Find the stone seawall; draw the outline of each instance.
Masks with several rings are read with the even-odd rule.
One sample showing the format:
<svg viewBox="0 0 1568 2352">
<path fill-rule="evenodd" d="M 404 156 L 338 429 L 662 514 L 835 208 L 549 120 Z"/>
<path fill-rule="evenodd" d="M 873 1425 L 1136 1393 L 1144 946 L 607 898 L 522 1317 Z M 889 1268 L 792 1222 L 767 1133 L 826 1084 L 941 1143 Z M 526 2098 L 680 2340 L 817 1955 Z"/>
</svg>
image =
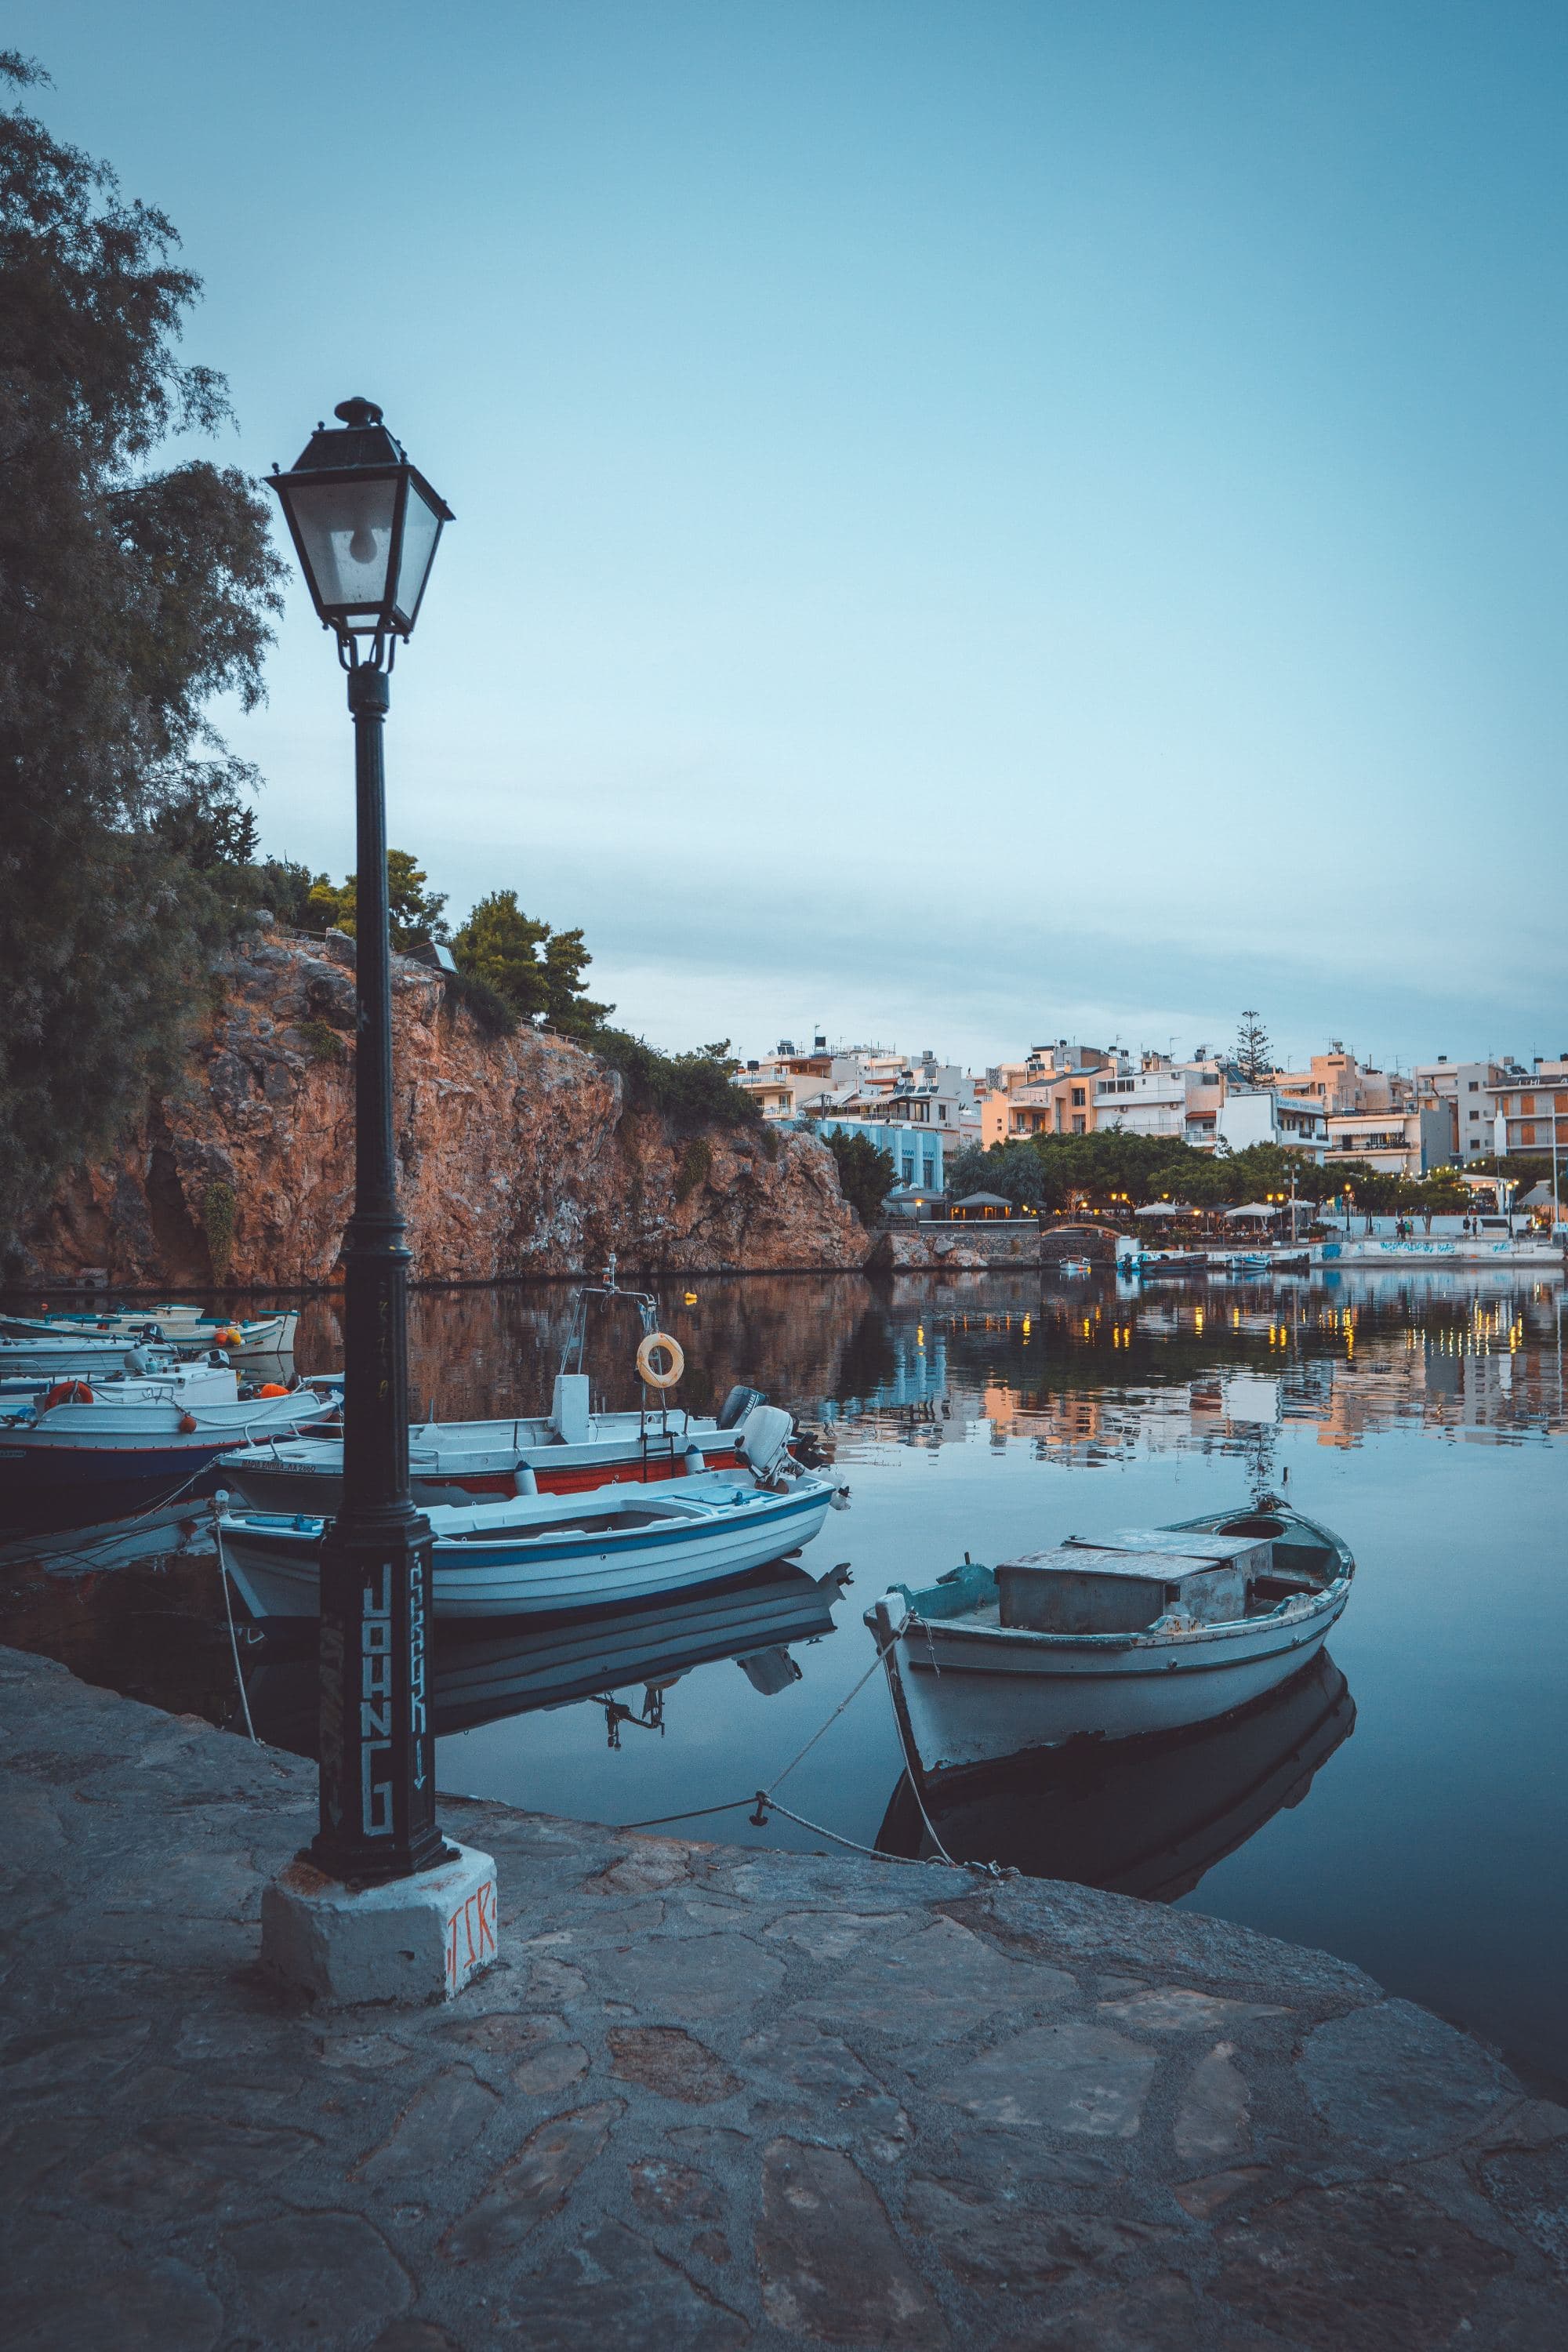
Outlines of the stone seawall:
<svg viewBox="0 0 1568 2352">
<path fill-rule="evenodd" d="M 1568 2337 L 1568 2112 L 1531 2096 L 1484 2046 L 1340 1961 L 1197 1915 L 1060 1884 L 639 1835 L 444 1797 L 443 1826 L 500 1864 L 499 1955 L 450 2007 L 309 2012 L 258 1971 L 259 1894 L 314 1828 L 315 1769 L 295 1758 L 86 1686 L 54 1663 L 0 1648 L 0 1877 L 9 1949 L 0 1996 L 0 2206 L 8 2351 L 216 2352 L 308 2344 L 333 2352 L 467 2352 L 513 2341 L 535 2352 L 855 2346 L 947 2352 L 1554 2352 Z"/>
<path fill-rule="evenodd" d="M 616 1249 L 628 1268 L 715 1271 L 858 1268 L 869 1238 L 842 1198 L 831 1153 L 816 1139 L 722 1128 L 680 1137 L 657 1114 L 629 1108 L 619 1074 L 577 1045 L 530 1031 L 487 1041 L 426 968 L 398 957 L 394 971 L 395 1133 L 416 1280 L 440 1282 L 583 1273 Z M 354 991 L 352 971 L 316 943 L 262 934 L 219 972 L 220 1001 L 203 1025 L 183 1087 L 157 1102 L 115 1157 L 69 1178 L 32 1226 L 20 1279 L 58 1283 L 100 1266 L 117 1286 L 311 1286 L 331 1281 L 353 1192 Z"/>
</svg>

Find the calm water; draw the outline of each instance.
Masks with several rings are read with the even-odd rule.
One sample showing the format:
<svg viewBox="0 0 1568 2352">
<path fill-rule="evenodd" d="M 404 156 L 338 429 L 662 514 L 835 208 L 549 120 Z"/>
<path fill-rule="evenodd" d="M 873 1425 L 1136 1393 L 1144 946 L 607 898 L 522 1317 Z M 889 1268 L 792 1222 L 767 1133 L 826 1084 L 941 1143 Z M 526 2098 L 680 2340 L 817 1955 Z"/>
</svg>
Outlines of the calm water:
<svg viewBox="0 0 1568 2352">
<path fill-rule="evenodd" d="M 1109 1527 L 1194 1516 L 1288 1477 L 1290 1500 L 1346 1535 L 1360 1571 L 1327 1666 L 1250 1719 L 1156 1759 L 1102 1751 L 938 1820 L 952 1850 L 1160 1896 L 1326 1948 L 1495 2041 L 1551 2084 L 1568 2075 L 1563 2010 L 1568 1811 L 1568 1553 L 1563 1541 L 1564 1402 L 1560 1285 L 1403 1272 L 1259 1286 L 1172 1285 L 1136 1295 L 1106 1279 L 1042 1287 L 1038 1277 L 700 1279 L 663 1288 L 660 1318 L 685 1345 L 693 1410 L 745 1379 L 820 1425 L 854 1499 L 803 1557 L 812 1579 L 847 1561 L 854 1581 L 841 1598 L 787 1573 L 734 1634 L 744 1652 L 678 1674 L 679 1642 L 661 1624 L 606 1629 L 604 1651 L 556 1688 L 595 1686 L 598 1696 L 480 1723 L 473 1695 L 541 1668 L 537 1633 L 471 1664 L 466 1645 L 438 1652 L 448 1717 L 474 1724 L 440 1739 L 441 1785 L 566 1814 L 629 1822 L 713 1805 L 767 1785 L 863 1675 L 874 1654 L 859 1613 L 887 1584 Z M 232 1718 L 235 1684 L 212 1561 L 194 1553 L 94 1572 L 95 1553 L 0 1568 L 0 1637 L 30 1643 L 139 1695 Z M 565 1287 L 418 1295 L 412 1330 L 415 1396 L 447 1419 L 539 1408 L 570 1311 Z M 874 1676 L 779 1791 L 806 1818 L 869 1846 L 919 1852 L 886 1686 Z M 247 1652 L 247 1675 L 265 1731 L 309 1738 L 310 1666 Z M 593 1370 L 608 1405 L 635 1403 L 631 1321 L 597 1339 Z M 821 1839 L 777 1817 L 759 1831 L 739 1809 L 692 1830 L 744 1842 L 819 1846 Z M 333 1309 L 309 1305 L 297 1358 L 307 1371 L 339 1360 Z"/>
</svg>

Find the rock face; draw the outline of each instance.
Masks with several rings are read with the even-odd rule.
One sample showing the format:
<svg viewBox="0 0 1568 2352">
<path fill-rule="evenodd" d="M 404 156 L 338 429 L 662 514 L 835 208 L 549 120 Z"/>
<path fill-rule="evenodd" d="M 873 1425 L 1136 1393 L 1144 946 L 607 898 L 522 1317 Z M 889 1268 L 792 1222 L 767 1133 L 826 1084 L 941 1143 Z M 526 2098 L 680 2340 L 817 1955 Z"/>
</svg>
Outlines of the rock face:
<svg viewBox="0 0 1568 2352">
<path fill-rule="evenodd" d="M 721 1129 L 679 1138 L 658 1114 L 628 1108 L 619 1075 L 577 1045 L 527 1031 L 486 1041 L 433 971 L 394 958 L 395 1127 L 416 1280 L 486 1280 L 517 1274 L 576 1275 L 616 1250 L 627 1266 L 713 1271 L 858 1267 L 869 1239 L 841 1195 L 832 1154 L 813 1138 Z M 184 1087 L 160 1100 L 114 1159 L 69 1177 L 28 1236 L 31 1277 L 56 1281 L 97 1265 L 118 1286 L 318 1286 L 332 1279 L 353 1193 L 354 991 L 349 943 L 260 935 L 222 970 L 222 997 L 196 1045 Z"/>
</svg>

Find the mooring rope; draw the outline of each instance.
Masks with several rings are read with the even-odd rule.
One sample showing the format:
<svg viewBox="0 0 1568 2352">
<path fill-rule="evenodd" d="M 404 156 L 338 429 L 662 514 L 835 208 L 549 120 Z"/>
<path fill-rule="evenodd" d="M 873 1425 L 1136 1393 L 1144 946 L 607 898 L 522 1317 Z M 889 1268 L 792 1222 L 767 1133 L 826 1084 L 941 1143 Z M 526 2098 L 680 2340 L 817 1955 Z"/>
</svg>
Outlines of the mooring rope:
<svg viewBox="0 0 1568 2352">
<path fill-rule="evenodd" d="M 1020 1874 L 991 1861 L 957 1860 L 947 1852 L 930 1817 L 921 1791 L 918 1769 L 910 1758 L 902 1724 L 895 1706 L 894 1718 L 907 1778 L 927 1832 L 936 1849 L 936 1855 L 905 1856 L 868 1846 L 793 1811 L 773 1793 L 855 1698 L 881 1666 L 909 1622 L 907 1618 L 879 1648 L 871 1665 L 765 1790 L 716 1804 L 620 1824 L 626 1831 L 643 1831 L 750 1808 L 753 1826 L 765 1827 L 767 1812 L 775 1811 L 813 1833 L 869 1858 L 915 1867 L 946 1866 L 969 1871 L 998 1882 Z"/>
<path fill-rule="evenodd" d="M 215 1518 L 214 1532 L 232 1656 L 240 1702 L 248 1736 L 254 1744 L 260 1744 L 252 1719 L 246 1685 L 241 1669 L 229 1586 L 229 1580 L 220 1526 Z"/>
</svg>

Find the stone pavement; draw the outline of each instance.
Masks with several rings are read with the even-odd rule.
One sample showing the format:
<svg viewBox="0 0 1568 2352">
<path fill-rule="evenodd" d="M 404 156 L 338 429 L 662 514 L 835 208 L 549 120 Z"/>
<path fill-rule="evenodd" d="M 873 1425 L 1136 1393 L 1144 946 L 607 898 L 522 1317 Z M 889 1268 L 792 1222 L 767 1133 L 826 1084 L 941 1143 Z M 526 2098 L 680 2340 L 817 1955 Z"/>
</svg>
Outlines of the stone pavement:
<svg viewBox="0 0 1568 2352">
<path fill-rule="evenodd" d="M 293 1758 L 83 1685 L 54 1663 L 0 1649 L 0 2179 L 7 2239 L 0 2345 L 24 2352 L 241 2352 L 241 2347 L 992 2347 L 1058 2352 L 1369 2352 L 1452 2345 L 1470 2352 L 1560 2352 L 1568 2340 L 1568 2113 L 1528 2097 L 1487 2050 L 1337 1961 L 1224 1924 L 1076 1887 L 655 1839 L 447 1800 L 446 1826 L 499 1858 L 502 1902 L 499 1960 L 453 2008 L 310 2014 L 271 1990 L 255 1967 L 260 1885 L 313 1829 L 313 1769 Z"/>
</svg>

